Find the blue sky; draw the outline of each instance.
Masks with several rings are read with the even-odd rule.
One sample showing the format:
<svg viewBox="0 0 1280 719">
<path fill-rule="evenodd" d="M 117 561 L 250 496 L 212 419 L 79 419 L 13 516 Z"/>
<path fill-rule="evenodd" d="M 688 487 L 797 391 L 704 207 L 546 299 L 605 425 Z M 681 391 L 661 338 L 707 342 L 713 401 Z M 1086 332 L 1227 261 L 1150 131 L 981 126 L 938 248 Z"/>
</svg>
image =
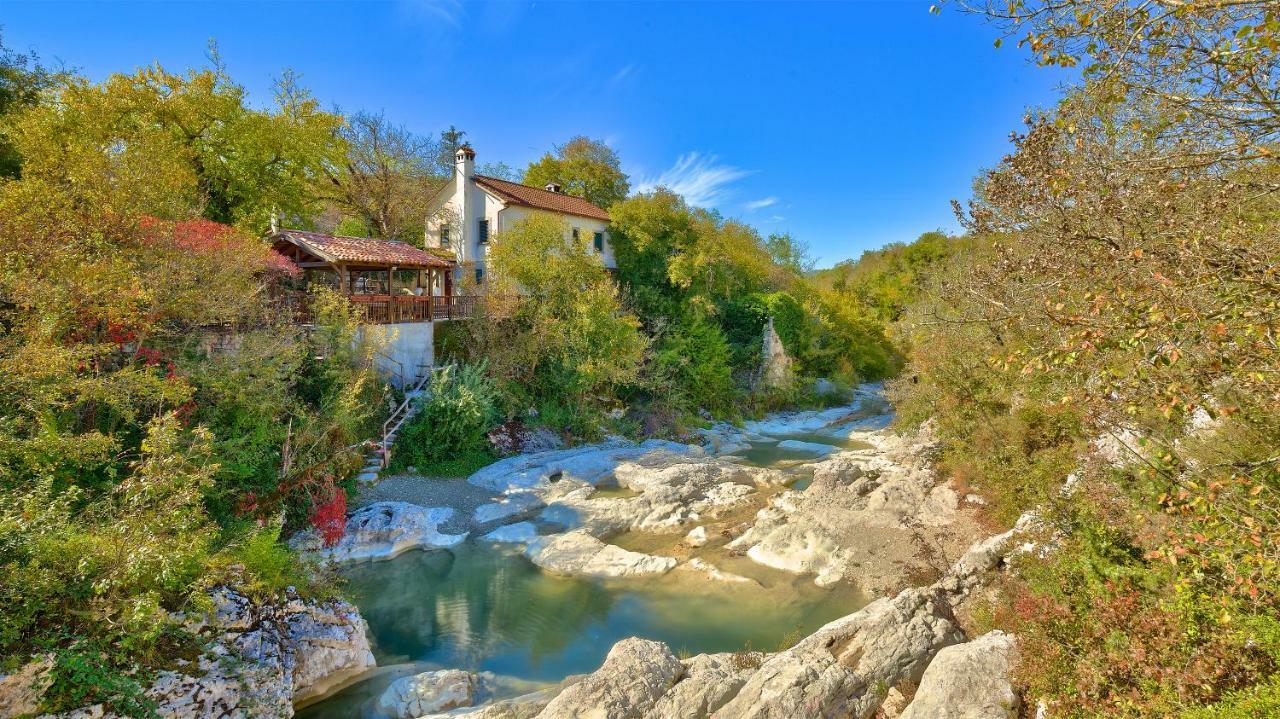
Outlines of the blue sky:
<svg viewBox="0 0 1280 719">
<path fill-rule="evenodd" d="M 449 1 L 286 3 L 25 3 L 9 0 L 0 12 L 6 44 L 73 67 L 96 79 L 157 61 L 171 69 L 203 64 L 209 39 L 215 39 L 230 71 L 258 102 L 267 103 L 272 80 L 290 67 L 325 105 L 378 111 L 420 133 L 435 132 L 452 124 L 465 129 L 481 163 L 501 161 L 519 168 L 575 134 L 603 139 L 618 151 L 635 187 L 668 184 L 694 202 L 755 225 L 763 232 L 788 231 L 807 244 L 823 266 L 934 228 L 956 229 L 948 202 L 968 198 L 975 173 L 998 162 L 1027 107 L 1052 103 L 1063 76 L 1030 66 L 1012 45 L 996 50 L 992 28 L 949 8 L 931 15 L 928 2 L 623 4 L 551 2 L 466 4 Z"/>
</svg>

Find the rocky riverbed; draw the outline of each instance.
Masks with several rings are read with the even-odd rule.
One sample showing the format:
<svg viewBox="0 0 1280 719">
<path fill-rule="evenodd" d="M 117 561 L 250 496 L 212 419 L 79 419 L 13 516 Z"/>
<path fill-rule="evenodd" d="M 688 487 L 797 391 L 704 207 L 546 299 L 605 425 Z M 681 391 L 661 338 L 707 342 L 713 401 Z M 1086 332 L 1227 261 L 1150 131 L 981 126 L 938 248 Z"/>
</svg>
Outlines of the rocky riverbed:
<svg viewBox="0 0 1280 719">
<path fill-rule="evenodd" d="M 787 585 L 766 579 L 788 574 L 817 592 L 863 596 L 836 619 L 774 651 L 734 651 L 679 657 L 669 644 L 642 638 L 618 640 L 597 670 L 547 683 L 444 666 L 403 663 L 375 669 L 364 621 L 352 605 L 307 603 L 295 598 L 265 606 L 225 593 L 229 608 L 209 620 L 210 652 L 196 666 L 165 674 L 151 691 L 169 717 L 284 716 L 354 680 L 385 676 L 364 706 L 381 717 L 723 717 L 872 716 L 883 704 L 885 716 L 941 716 L 938 706 L 950 707 L 956 716 L 1011 717 L 1015 699 L 1005 675 L 1013 656 L 1013 638 L 995 634 L 967 641 L 953 610 L 1001 560 L 1012 544 L 1011 533 L 981 541 L 974 505 L 933 475 L 929 437 L 904 438 L 885 429 L 891 416 L 875 388 L 864 388 L 854 404 L 822 411 L 781 414 L 737 427 L 721 424 L 702 431 L 699 443 L 613 441 L 510 457 L 457 481 L 402 477 L 372 489 L 348 518 L 345 538 L 329 548 L 307 533 L 293 539 L 294 545 L 331 564 L 383 561 L 414 550 L 457 552 L 461 544 L 519 553 L 546 574 L 641 586 L 677 580 L 679 586 L 742 587 L 783 606 Z M 444 621 L 428 615 L 399 617 L 396 623 Z M 919 686 L 909 703 L 893 688 Z M 727 599 L 720 610 L 731 620 L 738 605 Z M 76 717 L 102 716 L 91 708 Z"/>
<path fill-rule="evenodd" d="M 930 701 L 963 701 L 988 707 L 972 716 L 1009 716 L 1013 697 L 1003 673 L 1012 657 L 1012 639 L 993 636 L 966 643 L 952 610 L 988 570 L 998 565 L 1010 541 L 1007 536 L 981 543 L 973 504 L 936 478 L 930 466 L 931 444 L 927 436 L 904 438 L 885 429 L 891 415 L 874 388 L 865 389 L 855 404 L 821 411 L 781 414 L 739 427 L 719 425 L 703 431 L 697 445 L 655 440 L 637 444 L 622 440 L 516 456 L 495 463 L 466 479 L 466 489 L 437 487 L 436 496 L 467 496 L 462 506 L 423 507 L 405 502 L 374 502 L 353 513 L 347 539 L 325 554 L 330 559 L 388 558 L 410 548 L 448 548 L 463 538 L 515 548 L 545 572 L 626 582 L 678 573 L 706 583 L 754 583 L 752 566 L 791 573 L 829 590 L 850 585 L 876 600 L 781 651 L 702 654 L 679 660 L 668 645 L 643 639 L 619 641 L 598 670 L 518 697 L 462 700 L 437 716 L 516 717 L 871 716 L 896 685 L 921 685 L 907 711 L 926 717 Z M 948 660 L 926 677 L 932 658 L 948 647 L 965 647 L 964 659 Z M 388 716 L 410 716 L 389 687 L 379 700 Z M 979 659 L 991 668 L 978 682 L 970 671 Z M 400 686 L 434 685 L 433 671 Z M 471 686 L 485 683 L 475 674 Z"/>
</svg>

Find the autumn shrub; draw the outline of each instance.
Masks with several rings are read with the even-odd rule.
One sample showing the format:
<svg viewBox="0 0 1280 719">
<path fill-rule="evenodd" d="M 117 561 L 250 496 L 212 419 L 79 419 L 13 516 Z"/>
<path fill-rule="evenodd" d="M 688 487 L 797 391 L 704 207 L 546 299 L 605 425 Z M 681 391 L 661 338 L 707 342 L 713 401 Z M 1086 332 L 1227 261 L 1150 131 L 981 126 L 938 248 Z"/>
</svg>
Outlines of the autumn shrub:
<svg viewBox="0 0 1280 719">
<path fill-rule="evenodd" d="M 486 435 L 500 421 L 496 387 L 487 374 L 487 366 L 483 363 L 469 365 L 448 365 L 435 371 L 415 415 L 401 428 L 392 457 L 394 468 L 402 469 L 412 465 L 420 472 L 436 474 L 440 464 L 468 457 L 473 462 L 483 457 L 492 462 L 492 454 Z M 448 475 L 457 472 L 455 467 Z"/>
</svg>

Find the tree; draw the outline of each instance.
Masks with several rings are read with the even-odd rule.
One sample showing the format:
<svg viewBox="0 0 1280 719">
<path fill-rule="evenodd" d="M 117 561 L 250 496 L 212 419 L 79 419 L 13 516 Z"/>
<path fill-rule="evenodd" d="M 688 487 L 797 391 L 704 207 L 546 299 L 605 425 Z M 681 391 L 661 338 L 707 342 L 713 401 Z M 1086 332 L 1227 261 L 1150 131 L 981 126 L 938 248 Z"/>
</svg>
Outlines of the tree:
<svg viewBox="0 0 1280 719">
<path fill-rule="evenodd" d="M 443 177 L 447 177 L 453 174 L 456 161 L 456 154 L 458 150 L 464 143 L 466 132 L 451 125 L 448 129 L 441 132 L 441 137 L 436 162 L 436 174 Z"/>
<path fill-rule="evenodd" d="M 130 204 L 156 216 L 174 219 L 188 217 L 192 208 L 208 219 L 260 232 L 267 228 L 273 210 L 301 223 L 312 214 L 324 168 L 338 162 L 343 146 L 336 134 L 340 118 L 319 110 L 318 103 L 299 87 L 294 76 L 288 73 L 277 83 L 274 111 L 259 111 L 249 107 L 245 93 L 215 61 L 214 67 L 176 75 L 156 66 L 128 75 L 113 75 L 100 84 L 68 76 L 53 89 L 58 101 L 43 103 L 20 114 L 12 123 L 11 141 L 25 148 L 23 157 L 65 158 L 68 162 L 43 161 L 40 167 L 41 177 L 58 182 L 77 182 L 93 173 L 103 173 L 122 186 L 132 184 L 153 194 L 131 199 Z M 97 148 L 114 147 L 113 153 L 98 152 Z"/>
<path fill-rule="evenodd" d="M 347 146 L 346 158 L 339 166 L 326 169 L 331 199 L 344 211 L 366 226 L 372 236 L 420 243 L 426 218 L 425 209 L 431 196 L 445 180 L 436 173 L 435 163 L 441 151 L 440 144 L 388 122 L 383 114 L 356 113 L 349 118 L 340 133 Z"/>
<path fill-rule="evenodd" d="M 1198 167 L 1211 161 L 1242 161 L 1273 156 L 1280 137 L 1280 28 L 1274 0 L 1233 0 L 1229 2 L 1132 2 L 1125 0 L 992 0 L 982 3 L 961 2 L 961 7 L 980 13 L 996 25 L 1006 38 L 1014 38 L 1041 65 L 1072 67 L 1083 65 L 1083 77 L 1093 85 L 1096 99 L 1125 109 L 1125 122 L 1142 124 L 1141 139 L 1164 149 L 1147 159 L 1162 167 L 1174 162 Z M 1186 152 L 1190 142 L 1198 148 L 1194 154 Z"/>
<path fill-rule="evenodd" d="M 4 46 L 2 36 L 0 36 L 0 178 L 17 178 L 20 172 L 21 157 L 8 139 L 2 124 L 7 116 L 35 105 L 44 91 L 54 86 L 61 76 L 43 66 L 34 53 L 17 53 Z"/>
<path fill-rule="evenodd" d="M 577 136 L 529 165 L 524 174 L 522 183 L 540 188 L 551 183 L 559 184 L 566 194 L 584 198 L 602 208 L 607 208 L 625 198 L 630 189 L 629 178 L 621 170 L 619 156 L 604 143 L 592 140 L 584 136 Z"/>
<path fill-rule="evenodd" d="M 624 312 L 617 289 L 595 253 L 584 242 L 574 242 L 566 222 L 555 216 L 537 213 L 492 238 L 489 260 L 489 316 L 482 322 L 469 323 L 471 356 L 486 358 L 490 373 L 509 391 L 518 387 L 536 398 L 583 410 L 591 406 L 593 397 L 609 394 L 636 381 L 647 343 L 634 316 Z M 519 301 L 504 300 L 519 295 Z"/>
</svg>

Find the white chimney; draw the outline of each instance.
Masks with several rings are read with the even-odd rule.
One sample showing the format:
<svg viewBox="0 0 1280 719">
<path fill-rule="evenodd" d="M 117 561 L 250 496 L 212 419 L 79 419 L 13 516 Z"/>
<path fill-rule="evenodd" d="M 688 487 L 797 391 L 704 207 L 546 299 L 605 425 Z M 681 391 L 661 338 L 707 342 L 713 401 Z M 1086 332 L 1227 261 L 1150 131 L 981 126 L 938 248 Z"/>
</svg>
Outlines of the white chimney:
<svg viewBox="0 0 1280 719">
<path fill-rule="evenodd" d="M 474 169 L 475 151 L 468 145 L 463 145 L 458 148 L 455 158 L 457 174 L 463 178 L 470 178 L 474 176 Z"/>
<path fill-rule="evenodd" d="M 560 193 L 562 188 L 560 184 L 552 182 L 546 184 L 544 189 L 550 192 L 556 193 Z"/>
</svg>

